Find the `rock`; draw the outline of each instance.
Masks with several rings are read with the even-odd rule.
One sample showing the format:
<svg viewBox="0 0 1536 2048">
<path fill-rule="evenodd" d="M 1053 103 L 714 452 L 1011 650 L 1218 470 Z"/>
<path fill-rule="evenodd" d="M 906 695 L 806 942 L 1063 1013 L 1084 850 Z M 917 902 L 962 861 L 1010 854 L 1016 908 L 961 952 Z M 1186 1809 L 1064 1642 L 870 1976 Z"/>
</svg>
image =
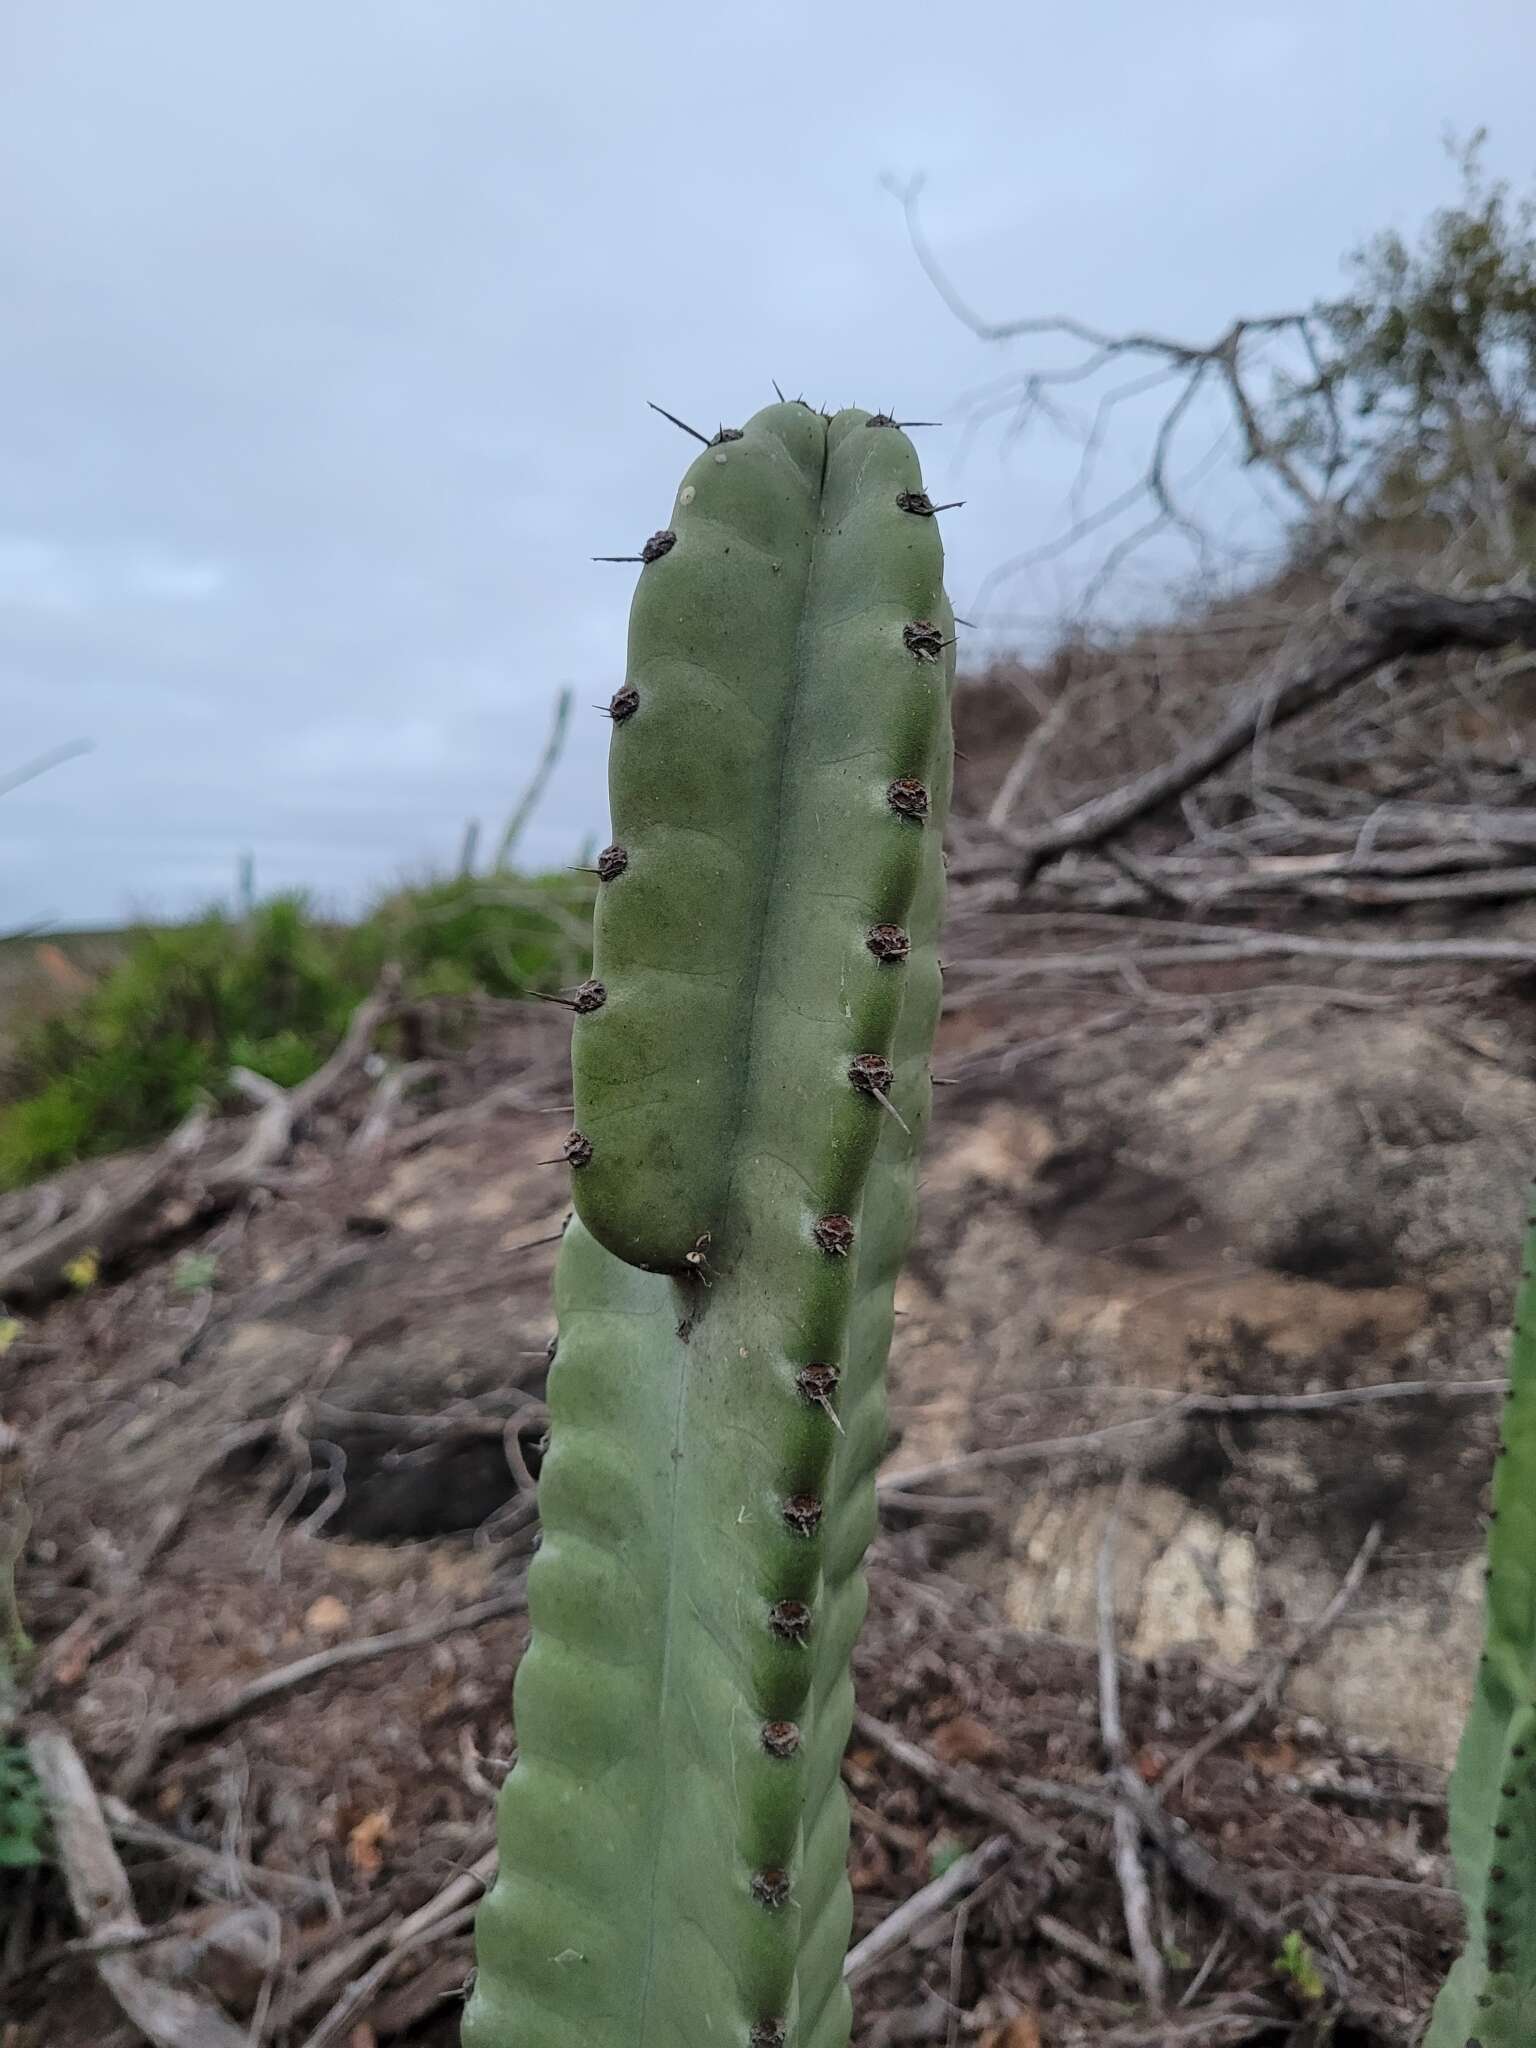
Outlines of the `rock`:
<svg viewBox="0 0 1536 2048">
<path fill-rule="evenodd" d="M 1321 1007 L 1252 1016 L 1222 1034 L 1149 1100 L 1141 1140 L 1153 1164 L 1190 1185 L 1231 1242 L 1272 1270 L 1349 1287 L 1384 1287 L 1408 1277 L 1428 1283 L 1454 1269 L 1462 1286 L 1470 1284 L 1469 1262 L 1486 1261 L 1488 1284 L 1509 1272 L 1531 1165 L 1527 1135 L 1536 1119 L 1536 1084 L 1415 1015 L 1349 1014 Z"/>
</svg>

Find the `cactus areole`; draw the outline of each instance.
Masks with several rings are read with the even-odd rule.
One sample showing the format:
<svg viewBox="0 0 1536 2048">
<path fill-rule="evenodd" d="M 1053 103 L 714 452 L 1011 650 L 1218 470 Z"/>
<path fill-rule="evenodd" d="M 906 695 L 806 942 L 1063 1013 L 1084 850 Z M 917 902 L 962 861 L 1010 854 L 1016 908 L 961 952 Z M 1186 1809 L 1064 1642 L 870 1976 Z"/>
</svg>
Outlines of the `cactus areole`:
<svg viewBox="0 0 1536 2048">
<path fill-rule="evenodd" d="M 600 862 L 593 973 L 604 1001 L 575 1011 L 571 1221 L 556 1270 L 559 1351 L 550 1375 L 551 1443 L 539 1479 L 544 1538 L 530 1574 L 531 1643 L 514 1688 L 518 1762 L 502 1794 L 500 1872 L 481 1912 L 467 2048 L 845 2048 L 851 2020 L 841 1970 L 852 1917 L 840 1761 L 852 1718 L 850 1655 L 866 1602 L 861 1563 L 873 1528 L 894 1284 L 910 1232 L 937 1014 L 953 623 L 943 588 L 941 543 L 910 442 L 880 416 L 778 404 L 704 447 L 685 476 L 664 534 L 642 550 L 609 764 L 614 844 Z"/>
</svg>

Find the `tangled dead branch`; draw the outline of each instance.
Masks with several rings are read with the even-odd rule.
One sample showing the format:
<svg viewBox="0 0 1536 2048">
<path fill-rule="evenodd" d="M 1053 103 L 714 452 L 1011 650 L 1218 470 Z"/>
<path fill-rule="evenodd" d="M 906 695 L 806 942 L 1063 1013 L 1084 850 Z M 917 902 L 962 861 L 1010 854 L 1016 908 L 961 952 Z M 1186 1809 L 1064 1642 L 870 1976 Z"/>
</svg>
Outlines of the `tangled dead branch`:
<svg viewBox="0 0 1536 2048">
<path fill-rule="evenodd" d="M 1354 631 L 1341 640 L 1335 626 L 1324 627 L 1299 655 L 1288 657 L 1260 671 L 1223 716 L 1169 760 L 1118 787 L 1095 796 L 1031 831 L 991 827 L 1023 859 L 1018 881 L 1026 887 L 1046 861 L 1069 850 L 1100 845 L 1134 821 L 1194 789 L 1252 744 L 1261 731 L 1271 732 L 1394 661 L 1455 649 L 1536 648 L 1536 598 L 1520 590 L 1479 598 L 1460 598 L 1404 586 L 1345 598 L 1340 610 Z"/>
</svg>

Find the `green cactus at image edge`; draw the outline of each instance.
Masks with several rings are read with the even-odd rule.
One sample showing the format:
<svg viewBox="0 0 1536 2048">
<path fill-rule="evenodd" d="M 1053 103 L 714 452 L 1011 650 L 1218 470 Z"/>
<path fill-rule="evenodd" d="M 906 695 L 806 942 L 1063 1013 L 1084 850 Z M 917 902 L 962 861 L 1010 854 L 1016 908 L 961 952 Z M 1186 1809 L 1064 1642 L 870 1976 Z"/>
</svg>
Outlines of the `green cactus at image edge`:
<svg viewBox="0 0 1536 2048">
<path fill-rule="evenodd" d="M 910 1235 L 937 1017 L 953 634 L 936 523 L 910 442 L 886 416 L 775 405 L 706 445 L 683 479 L 669 526 L 643 548 L 624 684 L 611 702 L 613 844 L 600 857 L 593 977 L 573 997 L 575 1127 L 566 1143 L 576 1207 L 558 1258 L 550 1445 L 539 1480 L 543 1541 L 529 1576 L 532 1637 L 513 1695 L 519 1758 L 502 1794 L 500 1872 L 481 1912 L 466 2048 L 845 2048 L 851 2020 L 842 1971 L 852 1917 L 840 1761 L 853 1717 L 850 1655 L 865 1609 L 862 1560 L 875 1526 L 875 1470 L 885 1442 L 884 1372 L 897 1274 Z"/>
<path fill-rule="evenodd" d="M 1485 1646 L 1450 1788 L 1451 1846 L 1467 1918 L 1467 1943 L 1436 2004 L 1424 2048 L 1531 2048 L 1536 2042 L 1536 1214 L 1530 1214 L 1512 1345 L 1510 1377 L 1489 1522 Z"/>
</svg>

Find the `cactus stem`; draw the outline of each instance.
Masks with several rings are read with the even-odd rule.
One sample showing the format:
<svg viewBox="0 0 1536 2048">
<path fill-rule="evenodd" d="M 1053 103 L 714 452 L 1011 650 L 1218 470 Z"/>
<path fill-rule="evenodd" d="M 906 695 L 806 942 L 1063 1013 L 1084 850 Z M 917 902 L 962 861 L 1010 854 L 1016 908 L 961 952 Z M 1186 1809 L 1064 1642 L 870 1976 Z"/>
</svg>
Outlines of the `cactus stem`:
<svg viewBox="0 0 1536 2048">
<path fill-rule="evenodd" d="M 594 974 L 608 991 L 602 1024 L 573 1032 L 574 1109 L 562 1119 L 575 1205 L 555 1280 L 562 1338 L 551 1386 L 555 1441 L 539 1482 L 547 1540 L 529 1584 L 534 1641 L 517 1677 L 518 1764 L 503 1803 L 501 1875 L 481 1914 L 482 1977 L 466 2025 L 470 2048 L 524 2039 L 617 2048 L 709 2036 L 727 2048 L 847 2048 L 848 2012 L 837 1952 L 849 1909 L 838 1763 L 849 1716 L 848 1653 L 865 1597 L 859 1564 L 873 1524 L 891 1294 L 909 1226 L 933 1028 L 954 647 L 934 510 L 892 406 L 870 437 L 862 408 L 827 417 L 801 399 L 711 435 L 652 400 L 650 407 L 697 446 L 664 533 L 604 560 L 662 567 L 636 579 L 627 652 L 609 712 L 613 850 L 596 852 Z M 918 516 L 890 521 L 904 487 Z"/>
<path fill-rule="evenodd" d="M 710 438 L 654 401 L 647 401 L 649 408 L 692 437 L 706 446 L 711 445 Z"/>
</svg>

